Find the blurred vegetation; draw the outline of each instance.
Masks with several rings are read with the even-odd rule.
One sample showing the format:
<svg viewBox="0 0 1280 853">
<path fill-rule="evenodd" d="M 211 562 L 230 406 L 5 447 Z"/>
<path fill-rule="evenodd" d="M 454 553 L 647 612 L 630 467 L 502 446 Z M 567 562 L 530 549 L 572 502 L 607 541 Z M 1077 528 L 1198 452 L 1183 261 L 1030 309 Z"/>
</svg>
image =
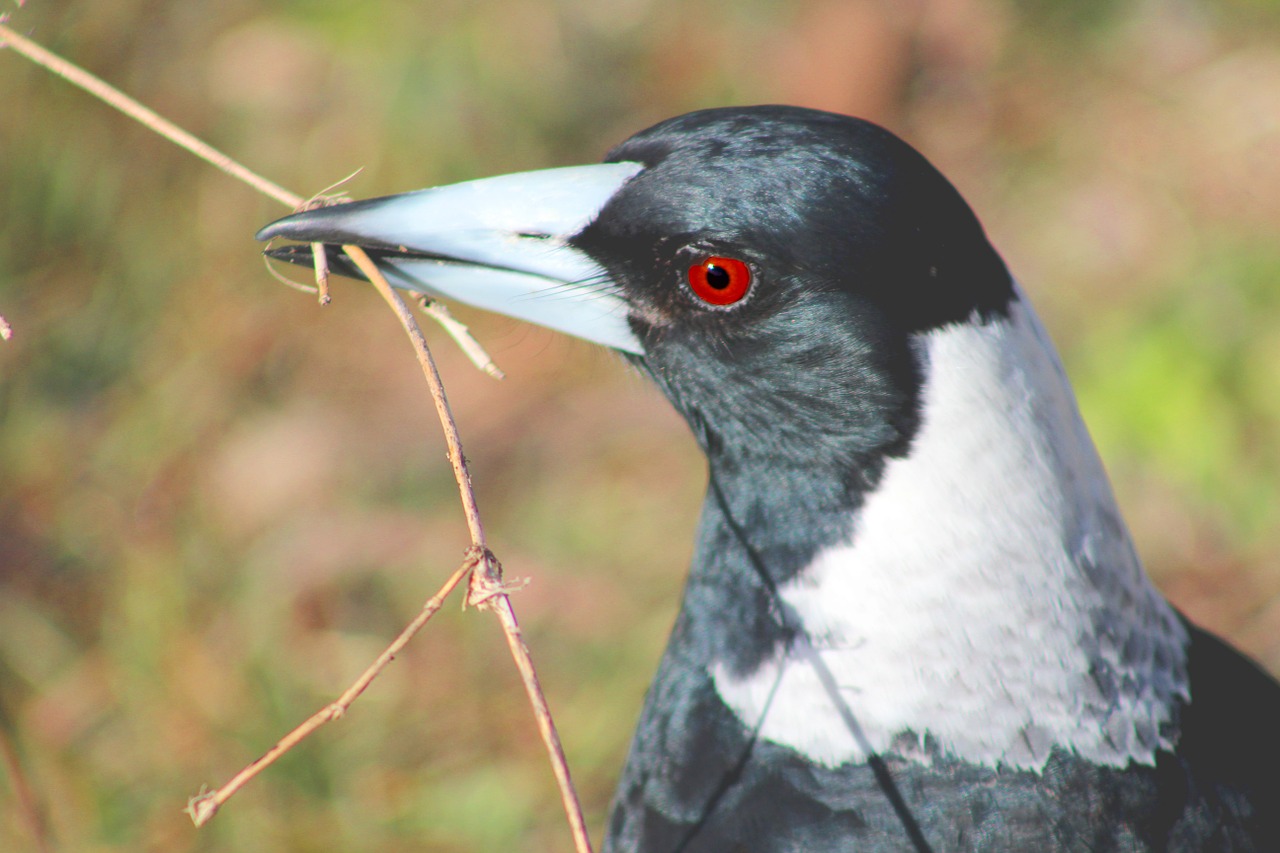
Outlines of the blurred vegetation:
<svg viewBox="0 0 1280 853">
<path fill-rule="evenodd" d="M 283 211 L 17 56 L 0 51 L 0 310 L 16 332 L 0 349 L 0 726 L 14 743 L 60 850 L 466 851 L 567 850 L 569 841 L 551 779 L 497 627 L 489 617 L 447 609 L 352 710 L 250 786 L 198 834 L 180 810 L 201 782 L 219 783 L 346 685 L 457 563 L 467 537 L 418 368 L 376 297 L 345 283 L 325 312 L 265 275 L 252 232 Z M 400 3 L 119 1 L 109 4 L 32 2 L 10 22 L 298 193 L 308 194 L 363 166 L 350 191 L 362 197 L 507 171 L 597 160 L 611 144 L 671 113 L 732 102 L 793 102 L 865 115 L 905 135 L 949 174 L 974 205 L 1057 336 L 1151 573 L 1182 608 L 1280 671 L 1280 6 L 1270 0 L 1013 4 L 991 0 L 823 2 L 630 0 Z M 513 575 L 534 578 L 517 601 L 596 831 L 676 604 L 702 489 L 702 464 L 683 427 L 655 394 L 608 355 L 545 331 L 459 309 L 510 375 L 501 385 L 474 372 L 448 344 L 438 347 L 496 549 Z M 32 848 L 10 777 L 0 775 L 0 850 Z"/>
</svg>

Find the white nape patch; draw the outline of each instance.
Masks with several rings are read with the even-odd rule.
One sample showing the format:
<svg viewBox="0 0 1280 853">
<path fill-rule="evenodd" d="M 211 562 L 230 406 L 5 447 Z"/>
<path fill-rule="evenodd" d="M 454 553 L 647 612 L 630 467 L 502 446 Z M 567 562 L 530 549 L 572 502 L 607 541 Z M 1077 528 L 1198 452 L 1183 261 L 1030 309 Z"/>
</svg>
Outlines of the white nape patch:
<svg viewBox="0 0 1280 853">
<path fill-rule="evenodd" d="M 712 673 L 721 697 L 747 727 L 828 766 L 866 759 L 868 751 L 903 753 L 904 734 L 928 738 L 944 753 L 975 763 L 1040 771 L 1055 745 L 1101 765 L 1154 764 L 1156 750 L 1173 746 L 1161 731 L 1177 698 L 1187 698 L 1185 628 L 1142 572 L 1064 373 L 1042 328 L 1019 291 L 1007 321 L 957 324 L 920 336 L 926 368 L 922 425 L 907 457 L 890 461 L 879 486 L 858 513 L 850 543 L 824 551 L 780 593 L 809 639 L 745 678 L 718 667 Z"/>
</svg>

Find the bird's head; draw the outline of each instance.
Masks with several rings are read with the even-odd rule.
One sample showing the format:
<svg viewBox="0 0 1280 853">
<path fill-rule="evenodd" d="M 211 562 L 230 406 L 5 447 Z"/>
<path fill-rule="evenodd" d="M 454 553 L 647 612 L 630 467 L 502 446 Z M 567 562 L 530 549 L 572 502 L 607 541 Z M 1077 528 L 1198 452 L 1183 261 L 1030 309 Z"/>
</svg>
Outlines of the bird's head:
<svg viewBox="0 0 1280 853">
<path fill-rule="evenodd" d="M 282 237 L 307 243 L 358 244 L 372 249 L 393 285 L 452 298 L 568 332 L 619 350 L 650 374 L 690 423 L 712 461 L 768 457 L 772 466 L 826 452 L 844 462 L 866 454 L 892 454 L 909 440 L 917 414 L 922 355 L 912 343 L 916 334 L 955 322 L 979 321 L 1004 311 L 1015 293 L 1008 274 L 964 200 L 925 159 L 891 133 L 862 120 L 804 109 L 772 106 L 707 110 L 670 119 L 632 137 L 611 151 L 603 164 L 517 174 L 313 210 L 282 219 L 258 232 L 259 239 Z M 310 263 L 306 245 L 271 250 L 272 257 Z"/>
</svg>

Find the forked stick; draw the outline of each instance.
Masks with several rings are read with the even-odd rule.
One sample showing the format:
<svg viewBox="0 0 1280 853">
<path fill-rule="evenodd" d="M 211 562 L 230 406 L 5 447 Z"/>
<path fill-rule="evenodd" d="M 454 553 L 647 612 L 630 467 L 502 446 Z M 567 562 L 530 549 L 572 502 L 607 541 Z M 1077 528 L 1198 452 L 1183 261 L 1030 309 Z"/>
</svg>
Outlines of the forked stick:
<svg viewBox="0 0 1280 853">
<path fill-rule="evenodd" d="M 324 724 L 342 717 L 350 706 L 364 691 L 379 673 L 440 608 L 448 596 L 475 564 L 469 559 L 452 575 L 435 595 L 424 604 L 419 614 L 375 661 L 338 699 L 318 711 L 288 734 L 262 756 L 247 766 L 221 787 L 211 792 L 202 792 L 189 800 L 186 810 L 198 828 L 214 816 L 223 804 L 251 779 Z"/>
<path fill-rule="evenodd" d="M 339 700 L 325 707 L 221 788 L 192 798 L 187 809 L 198 826 L 207 821 L 229 797 L 260 771 L 321 725 L 342 715 L 348 707 L 433 614 L 468 571 L 471 575 L 467 601 L 475 606 L 496 611 L 526 689 L 557 780 L 578 853 L 591 853 L 590 839 L 558 735 L 502 579 L 500 564 L 488 549 L 463 451 L 439 374 L 422 333 L 407 306 L 360 247 L 345 245 L 343 249 L 366 275 L 395 312 L 412 343 L 429 386 L 441 422 L 472 541 L 465 563 L 425 605 L 417 617 Z M 17 34 L 0 22 L 0 46 L 7 46 L 103 100 L 173 142 L 291 208 L 303 207 L 304 199 L 253 172 L 97 78 Z"/>
</svg>

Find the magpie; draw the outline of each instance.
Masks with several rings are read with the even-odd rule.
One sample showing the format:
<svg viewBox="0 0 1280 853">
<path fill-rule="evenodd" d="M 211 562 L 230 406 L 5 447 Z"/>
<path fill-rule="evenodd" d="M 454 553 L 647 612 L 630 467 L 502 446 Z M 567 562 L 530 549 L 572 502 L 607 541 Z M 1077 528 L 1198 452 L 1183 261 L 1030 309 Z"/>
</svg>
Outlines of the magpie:
<svg viewBox="0 0 1280 853">
<path fill-rule="evenodd" d="M 359 278 L 336 247 L 355 243 L 370 251 L 395 286 L 467 302 L 597 342 L 617 351 L 654 381 L 687 422 L 708 461 L 708 487 L 683 603 L 641 715 L 607 826 L 607 851 L 1033 851 L 1280 850 L 1280 685 L 1245 657 L 1181 617 L 1145 576 L 1054 348 L 1023 293 L 961 195 L 924 157 L 891 133 L 866 121 L 791 106 L 702 110 L 659 123 L 613 148 L 603 163 L 515 174 L 297 213 L 261 229 L 257 238 L 299 240 L 268 255 L 311 264 L 310 243 L 327 244 L 334 271 Z"/>
</svg>

